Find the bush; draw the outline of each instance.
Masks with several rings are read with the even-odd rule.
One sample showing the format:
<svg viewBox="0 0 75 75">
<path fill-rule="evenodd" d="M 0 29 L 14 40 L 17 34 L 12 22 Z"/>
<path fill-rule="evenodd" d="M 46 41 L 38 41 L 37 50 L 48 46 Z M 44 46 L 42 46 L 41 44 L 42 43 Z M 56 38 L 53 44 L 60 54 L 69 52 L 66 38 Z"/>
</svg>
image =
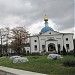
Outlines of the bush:
<svg viewBox="0 0 75 75">
<path fill-rule="evenodd" d="M 41 55 L 40 54 L 39 52 L 35 52 L 30 54 L 33 56 L 37 55 Z"/>
<path fill-rule="evenodd" d="M 67 53 L 69 55 L 74 55 L 74 50 L 72 50 Z"/>
<path fill-rule="evenodd" d="M 0 54 L 0 58 L 1 57 L 4 55 Z"/>
<path fill-rule="evenodd" d="M 44 54 L 46 55 L 53 54 L 57 54 L 57 51 L 54 50 L 54 51 L 45 52 Z"/>
<path fill-rule="evenodd" d="M 67 54 L 66 51 L 65 47 L 63 45 L 63 55 L 66 55 Z"/>
<path fill-rule="evenodd" d="M 38 59 L 40 57 L 36 56 L 31 57 L 34 59 Z"/>
<path fill-rule="evenodd" d="M 74 58 L 75 56 L 75 47 L 74 49 Z"/>
<path fill-rule="evenodd" d="M 67 60 L 63 62 L 63 65 L 66 66 L 71 67 L 75 67 L 75 60 Z"/>
</svg>

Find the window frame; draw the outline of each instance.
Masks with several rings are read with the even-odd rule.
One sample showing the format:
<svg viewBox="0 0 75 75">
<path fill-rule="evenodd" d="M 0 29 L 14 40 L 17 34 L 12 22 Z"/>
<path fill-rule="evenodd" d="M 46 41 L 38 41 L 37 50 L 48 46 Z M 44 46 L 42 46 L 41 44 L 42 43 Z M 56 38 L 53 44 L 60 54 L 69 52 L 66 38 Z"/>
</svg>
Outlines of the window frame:
<svg viewBox="0 0 75 75">
<path fill-rule="evenodd" d="M 34 45 L 34 50 L 37 51 L 37 45 Z"/>
<path fill-rule="evenodd" d="M 70 48 L 69 44 L 66 44 L 66 48 L 69 49 Z"/>
<path fill-rule="evenodd" d="M 34 40 L 34 42 L 37 42 L 37 40 Z"/>
<path fill-rule="evenodd" d="M 66 38 L 66 41 L 68 41 L 68 38 Z"/>
</svg>

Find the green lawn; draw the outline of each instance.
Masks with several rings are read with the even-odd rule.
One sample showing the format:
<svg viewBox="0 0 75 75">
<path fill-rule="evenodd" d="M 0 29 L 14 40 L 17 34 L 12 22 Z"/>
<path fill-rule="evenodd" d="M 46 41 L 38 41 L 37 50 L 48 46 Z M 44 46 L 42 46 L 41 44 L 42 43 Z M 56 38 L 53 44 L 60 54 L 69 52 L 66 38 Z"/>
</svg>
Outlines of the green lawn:
<svg viewBox="0 0 75 75">
<path fill-rule="evenodd" d="M 28 62 L 22 63 L 12 63 L 11 59 L 10 61 L 9 58 L 4 57 L 0 57 L 0 66 L 3 66 L 15 68 L 25 70 L 36 72 L 43 73 L 51 75 L 75 75 L 75 67 L 64 67 L 62 64 L 63 61 L 67 59 L 75 59 L 73 56 L 64 56 L 64 58 L 55 60 L 49 60 L 48 61 L 47 56 L 25 56 L 30 60 Z"/>
</svg>

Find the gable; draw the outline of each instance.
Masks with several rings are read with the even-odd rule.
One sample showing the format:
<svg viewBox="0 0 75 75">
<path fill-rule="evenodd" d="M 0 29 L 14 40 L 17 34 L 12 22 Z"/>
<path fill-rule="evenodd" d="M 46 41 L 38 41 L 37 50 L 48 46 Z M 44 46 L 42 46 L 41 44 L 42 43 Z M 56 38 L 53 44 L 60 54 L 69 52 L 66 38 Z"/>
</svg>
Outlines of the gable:
<svg viewBox="0 0 75 75">
<path fill-rule="evenodd" d="M 51 35 L 62 34 L 56 31 L 50 30 L 46 32 L 41 34 L 42 35 Z"/>
</svg>

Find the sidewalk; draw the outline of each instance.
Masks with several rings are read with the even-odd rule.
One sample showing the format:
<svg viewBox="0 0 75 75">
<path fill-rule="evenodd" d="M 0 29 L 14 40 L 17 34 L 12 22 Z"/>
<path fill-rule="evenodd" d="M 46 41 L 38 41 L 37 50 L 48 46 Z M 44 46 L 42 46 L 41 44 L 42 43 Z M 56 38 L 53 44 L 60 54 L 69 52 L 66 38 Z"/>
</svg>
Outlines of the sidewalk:
<svg viewBox="0 0 75 75">
<path fill-rule="evenodd" d="M 0 66 L 0 70 L 4 71 L 18 75 L 48 75 L 46 74 L 37 73 L 33 72 L 27 71 L 16 69 L 6 67 Z"/>
</svg>

